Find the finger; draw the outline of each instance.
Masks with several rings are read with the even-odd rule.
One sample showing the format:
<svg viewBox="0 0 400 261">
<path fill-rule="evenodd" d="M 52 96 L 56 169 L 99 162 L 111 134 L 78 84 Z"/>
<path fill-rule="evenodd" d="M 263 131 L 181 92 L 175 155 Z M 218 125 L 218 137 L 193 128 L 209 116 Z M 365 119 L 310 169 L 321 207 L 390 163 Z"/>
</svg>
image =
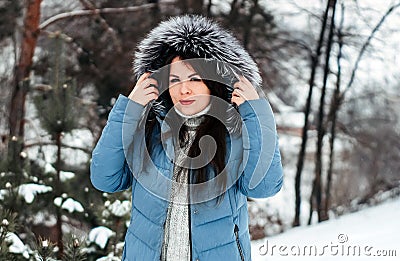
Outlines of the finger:
<svg viewBox="0 0 400 261">
<path fill-rule="evenodd" d="M 159 94 L 151 93 L 145 96 L 149 99 L 149 101 L 153 100 L 157 100 L 159 96 L 157 95 Z"/>
<path fill-rule="evenodd" d="M 157 88 L 155 87 L 148 87 L 147 89 L 146 87 L 144 94 L 145 92 L 145 95 L 152 93 L 154 93 L 158 95 L 159 95 L 159 92 Z"/>
<path fill-rule="evenodd" d="M 141 83 L 150 76 L 151 73 L 150 72 L 146 72 L 140 76 L 137 82 L 140 83 Z"/>
<path fill-rule="evenodd" d="M 231 100 L 232 99 L 237 99 L 235 100 L 239 99 L 243 99 L 243 97 L 242 97 L 236 93 L 233 93 L 232 96 Z"/>
<path fill-rule="evenodd" d="M 158 87 L 158 83 L 155 79 L 149 78 L 148 78 L 144 80 L 142 84 L 143 84 L 144 88 L 143 86 L 144 89 L 151 87 L 159 88 Z"/>
<path fill-rule="evenodd" d="M 144 89 L 153 88 L 158 89 L 158 86 L 157 85 L 153 83 L 151 83 L 147 84 L 144 88 Z"/>
<path fill-rule="evenodd" d="M 243 90 L 243 88 L 241 82 L 236 82 L 233 86 L 235 91 L 236 90 L 238 89 L 239 90 Z"/>
<path fill-rule="evenodd" d="M 238 96 L 244 98 L 245 98 L 245 96 L 244 92 L 240 89 L 235 89 L 232 94 L 236 96 Z"/>
<path fill-rule="evenodd" d="M 244 76 L 240 76 L 240 80 L 244 83 L 249 86 L 252 86 L 252 83 Z"/>
<path fill-rule="evenodd" d="M 236 105 L 237 106 L 238 106 L 245 101 L 241 98 L 239 97 L 232 97 L 231 102 L 231 103 Z"/>
<path fill-rule="evenodd" d="M 255 87 L 253 85 L 246 77 L 242 76 L 241 79 L 242 84 L 243 82 L 244 89 L 255 89 Z"/>
<path fill-rule="evenodd" d="M 149 78 L 144 79 L 142 82 L 138 83 L 143 87 L 141 88 L 145 89 L 149 87 L 151 82 Z"/>
</svg>

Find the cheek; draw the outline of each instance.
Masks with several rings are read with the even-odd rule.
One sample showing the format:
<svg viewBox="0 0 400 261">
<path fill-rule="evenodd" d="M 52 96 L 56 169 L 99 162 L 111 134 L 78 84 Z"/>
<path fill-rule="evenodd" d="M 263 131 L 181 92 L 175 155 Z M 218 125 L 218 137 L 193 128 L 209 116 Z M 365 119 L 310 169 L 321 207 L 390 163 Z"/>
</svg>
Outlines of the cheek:
<svg viewBox="0 0 400 261">
<path fill-rule="evenodd" d="M 176 89 L 178 88 L 169 88 L 168 91 L 172 100 L 174 105 L 176 104 L 177 98 Z"/>
<path fill-rule="evenodd" d="M 209 104 L 211 99 L 209 95 L 206 97 L 205 96 L 204 102 L 208 105 Z"/>
</svg>

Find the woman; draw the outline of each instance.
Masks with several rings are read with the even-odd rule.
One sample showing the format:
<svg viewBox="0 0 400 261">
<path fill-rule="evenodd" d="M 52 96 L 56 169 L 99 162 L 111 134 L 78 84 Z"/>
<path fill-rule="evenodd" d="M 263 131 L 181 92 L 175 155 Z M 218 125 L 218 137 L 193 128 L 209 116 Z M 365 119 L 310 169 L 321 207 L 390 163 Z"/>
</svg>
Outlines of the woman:
<svg viewBox="0 0 400 261">
<path fill-rule="evenodd" d="M 135 57 L 134 66 L 137 82 L 128 97 L 120 95 L 111 112 L 101 137 L 92 154 L 91 181 L 97 189 L 107 192 L 114 192 L 132 188 L 132 202 L 131 221 L 125 239 L 123 260 L 251 260 L 250 238 L 248 228 L 247 197 L 268 197 L 277 193 L 282 185 L 282 169 L 274 119 L 268 102 L 259 90 L 261 78 L 256 64 L 235 38 L 214 22 L 203 17 L 186 15 L 172 18 L 155 27 L 139 45 Z"/>
</svg>

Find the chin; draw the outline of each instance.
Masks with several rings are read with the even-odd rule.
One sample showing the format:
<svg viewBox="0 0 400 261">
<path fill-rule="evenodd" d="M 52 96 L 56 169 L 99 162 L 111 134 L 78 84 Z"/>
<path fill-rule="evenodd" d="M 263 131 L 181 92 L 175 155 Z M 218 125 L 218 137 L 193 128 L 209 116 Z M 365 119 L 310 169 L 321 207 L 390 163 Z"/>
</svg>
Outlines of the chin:
<svg viewBox="0 0 400 261">
<path fill-rule="evenodd" d="M 189 116 L 193 115 L 197 113 L 197 111 L 189 110 L 181 110 L 182 113 L 188 116 Z"/>
</svg>

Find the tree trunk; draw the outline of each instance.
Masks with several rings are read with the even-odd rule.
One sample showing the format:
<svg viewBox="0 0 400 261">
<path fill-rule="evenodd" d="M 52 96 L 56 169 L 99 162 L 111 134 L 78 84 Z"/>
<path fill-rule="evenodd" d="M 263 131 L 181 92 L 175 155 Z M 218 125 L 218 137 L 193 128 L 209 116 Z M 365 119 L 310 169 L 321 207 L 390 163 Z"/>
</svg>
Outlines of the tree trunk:
<svg viewBox="0 0 400 261">
<path fill-rule="evenodd" d="M 230 5 L 231 9 L 230 8 L 230 12 L 228 16 L 228 24 L 233 24 L 236 19 L 237 19 L 238 11 L 238 0 L 233 0 Z"/>
<path fill-rule="evenodd" d="M 258 8 L 258 0 L 253 0 L 253 5 L 250 10 L 250 13 L 246 20 L 244 24 L 243 39 L 243 44 L 244 48 L 248 48 L 248 44 L 250 40 L 251 35 L 252 23 L 253 18 L 256 13 L 256 11 Z"/>
<path fill-rule="evenodd" d="M 324 211 L 327 214 L 330 207 L 331 191 L 331 184 L 333 171 L 334 155 L 334 143 L 336 136 L 336 131 L 337 109 L 339 106 L 339 98 L 341 83 L 341 63 L 343 43 L 343 37 L 342 32 L 344 20 L 344 5 L 342 2 L 341 7 L 341 19 L 340 24 L 338 30 L 338 47 L 337 62 L 336 60 L 337 66 L 337 71 L 336 88 L 334 94 L 332 98 L 331 106 L 332 110 L 331 109 L 329 113 L 333 112 L 333 116 L 328 114 L 328 118 L 331 122 L 330 150 L 329 159 L 329 165 L 327 175 L 327 182 L 325 194 Z"/>
<path fill-rule="evenodd" d="M 8 146 L 8 150 L 10 162 L 10 170 L 19 173 L 22 168 L 22 162 L 19 156 L 23 147 L 24 131 L 25 102 L 29 84 L 29 77 L 32 64 L 32 59 L 36 45 L 39 32 L 38 28 L 40 20 L 40 5 L 43 0 L 28 0 L 26 6 L 26 12 L 23 24 L 23 32 L 19 59 L 14 72 L 14 76 L 13 87 L 10 106 L 9 124 L 11 141 Z"/>
<path fill-rule="evenodd" d="M 211 12 L 211 8 L 213 4 L 212 5 L 212 0 L 209 0 L 207 6 L 206 13 L 208 17 L 211 17 L 212 13 Z"/>
<path fill-rule="evenodd" d="M 320 34 L 318 43 L 316 49 L 316 53 L 311 55 L 311 73 L 309 83 L 309 91 L 306 103 L 305 110 L 305 117 L 302 135 L 302 141 L 297 164 L 297 170 L 295 180 L 295 193 L 296 197 L 295 212 L 295 217 L 293 222 L 293 226 L 299 226 L 300 224 L 301 195 L 301 188 L 300 190 L 301 182 L 301 176 L 304 164 L 305 158 L 305 152 L 308 136 L 307 129 L 308 131 L 309 125 L 308 120 L 311 108 L 311 104 L 313 88 L 315 83 L 315 76 L 317 68 L 319 64 L 319 58 L 321 53 L 327 20 L 328 13 L 330 5 L 328 0 L 326 9 L 323 15 Z"/>
<path fill-rule="evenodd" d="M 322 175 L 323 163 L 322 159 L 323 149 L 323 139 L 326 132 L 324 122 L 325 115 L 324 112 L 325 101 L 327 80 L 330 73 L 330 67 L 329 65 L 333 39 L 335 23 L 336 0 L 330 0 L 330 6 L 332 10 L 331 14 L 330 25 L 329 33 L 327 41 L 327 46 L 325 54 L 325 62 L 323 79 L 323 83 L 321 91 L 319 110 L 317 126 L 317 148 L 315 160 L 315 180 L 314 184 L 315 188 L 315 198 L 316 208 L 318 216 L 318 221 L 320 222 L 328 219 L 327 214 L 324 210 L 322 203 Z"/>
<path fill-rule="evenodd" d="M 61 163 L 61 146 L 62 148 L 61 139 L 61 133 L 57 133 L 56 136 L 57 154 L 56 167 L 56 171 L 57 173 L 55 183 L 56 181 L 55 188 L 55 195 L 62 198 L 61 183 L 60 179 Z M 57 211 L 56 209 L 57 222 L 56 226 L 57 230 L 57 245 L 59 249 L 57 256 L 60 260 L 63 254 L 63 239 L 62 224 L 62 220 L 61 205 L 56 207 Z"/>
<path fill-rule="evenodd" d="M 311 196 L 310 194 L 309 205 L 310 205 L 309 212 L 309 218 L 307 224 L 307 225 L 311 225 L 312 221 L 312 217 L 315 206 L 315 187 L 316 189 L 315 183 L 315 179 L 313 182 Z"/>
</svg>

